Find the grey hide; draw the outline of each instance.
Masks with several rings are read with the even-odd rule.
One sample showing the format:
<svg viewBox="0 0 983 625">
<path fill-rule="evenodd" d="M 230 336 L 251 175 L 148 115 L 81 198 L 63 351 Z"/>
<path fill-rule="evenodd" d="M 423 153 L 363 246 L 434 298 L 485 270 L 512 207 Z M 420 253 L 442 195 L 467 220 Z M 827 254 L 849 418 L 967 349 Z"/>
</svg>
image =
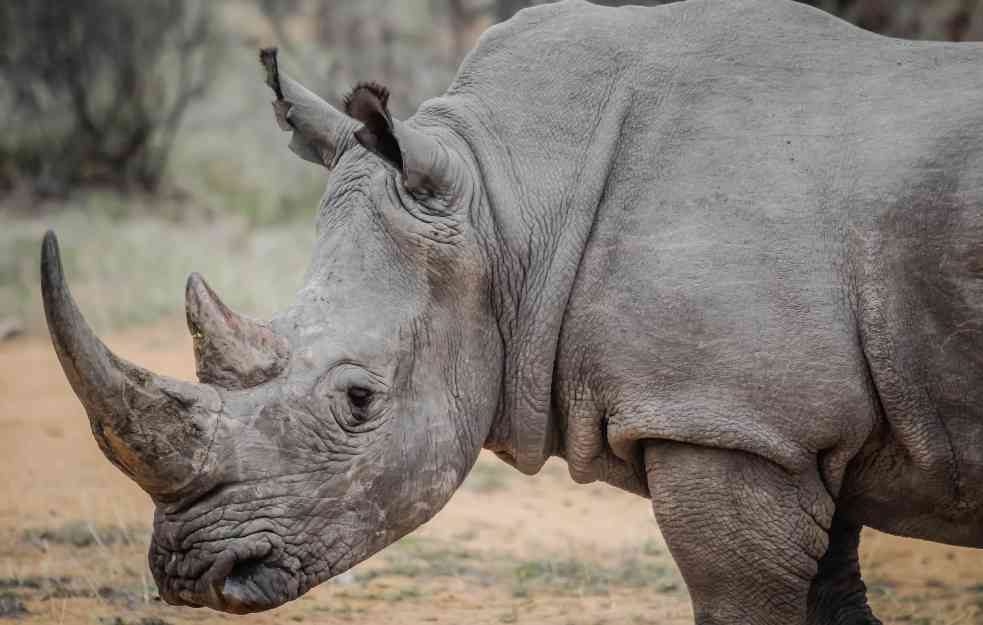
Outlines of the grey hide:
<svg viewBox="0 0 983 625">
<path fill-rule="evenodd" d="M 53 341 L 105 454 L 150 493 L 157 505 L 150 563 L 164 599 L 244 613 L 276 607 L 355 564 L 433 517 L 462 481 L 483 446 L 530 475 L 550 456 L 564 457 L 576 482 L 603 481 L 652 499 L 657 520 L 690 590 L 697 624 L 873 624 L 856 558 L 861 526 L 957 545 L 983 547 L 983 49 L 979 44 L 920 43 L 882 38 L 790 0 L 690 0 L 657 8 L 607 9 L 572 0 L 528 9 L 484 34 L 445 95 L 425 103 L 409 121 L 391 119 L 384 86 L 360 84 L 339 111 L 281 72 L 272 49 L 261 55 L 277 118 L 299 156 L 330 170 L 313 259 L 295 303 L 266 324 L 231 313 L 197 275 L 188 282 L 188 309 L 201 383 L 177 382 L 138 368 L 110 354 L 83 323 L 64 283 L 53 234 L 43 249 L 44 298 Z"/>
</svg>

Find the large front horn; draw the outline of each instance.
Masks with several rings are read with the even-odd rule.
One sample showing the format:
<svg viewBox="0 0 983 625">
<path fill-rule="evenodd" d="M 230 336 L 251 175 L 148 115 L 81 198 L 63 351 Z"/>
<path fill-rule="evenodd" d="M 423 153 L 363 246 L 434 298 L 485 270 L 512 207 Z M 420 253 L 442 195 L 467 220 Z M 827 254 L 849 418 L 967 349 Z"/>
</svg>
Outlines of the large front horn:
<svg viewBox="0 0 983 625">
<path fill-rule="evenodd" d="M 50 230 L 44 237 L 41 262 L 42 293 L 48 328 L 57 354 L 68 380 L 87 412 L 93 434 L 106 457 L 155 499 L 167 499 L 188 491 L 208 461 L 210 444 L 216 432 L 222 401 L 216 390 L 210 387 L 161 376 L 132 364 L 112 353 L 95 335 L 83 318 L 72 297 L 64 278 L 57 240 Z"/>
<path fill-rule="evenodd" d="M 230 389 L 240 389 L 255 386 L 270 379 L 281 372 L 287 360 L 288 348 L 286 340 L 272 331 L 269 327 L 235 313 L 225 306 L 200 275 L 194 272 L 188 279 L 186 290 L 187 323 L 193 338 L 197 374 L 200 381 Z"/>
</svg>

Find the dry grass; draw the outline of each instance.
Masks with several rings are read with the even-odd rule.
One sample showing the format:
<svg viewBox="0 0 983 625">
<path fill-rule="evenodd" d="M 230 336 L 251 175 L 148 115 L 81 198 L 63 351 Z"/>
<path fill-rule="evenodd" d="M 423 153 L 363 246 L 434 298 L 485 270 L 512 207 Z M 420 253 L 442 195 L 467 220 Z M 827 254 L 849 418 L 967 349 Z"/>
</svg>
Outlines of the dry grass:
<svg viewBox="0 0 983 625">
<path fill-rule="evenodd" d="M 191 271 L 201 272 L 229 305 L 249 314 L 266 316 L 290 302 L 301 283 L 313 243 L 314 225 L 294 223 L 251 229 L 240 218 L 189 226 L 149 217 L 117 221 L 104 216 L 68 211 L 44 220 L 8 220 L 0 232 L 0 317 L 13 316 L 22 320 L 33 332 L 43 331 L 43 315 L 40 301 L 39 270 L 40 242 L 45 228 L 53 228 L 58 234 L 69 284 L 87 319 L 100 332 L 182 313 L 185 280 Z"/>
</svg>

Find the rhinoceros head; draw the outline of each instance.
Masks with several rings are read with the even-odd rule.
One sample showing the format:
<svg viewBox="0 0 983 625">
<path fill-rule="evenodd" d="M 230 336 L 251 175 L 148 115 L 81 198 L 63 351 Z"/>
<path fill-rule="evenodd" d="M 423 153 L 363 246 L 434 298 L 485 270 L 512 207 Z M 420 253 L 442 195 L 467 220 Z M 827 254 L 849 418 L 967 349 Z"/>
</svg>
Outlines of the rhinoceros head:
<svg viewBox="0 0 983 625">
<path fill-rule="evenodd" d="M 502 344 L 490 309 L 485 262 L 469 219 L 481 195 L 472 166 L 453 141 L 435 129 L 393 121 L 386 108 L 387 91 L 376 85 L 360 85 L 346 101 L 346 116 L 277 70 L 275 51 L 264 51 L 262 57 L 280 126 L 293 132 L 292 150 L 332 171 L 320 208 L 315 256 L 295 303 L 267 323 L 251 320 L 227 309 L 199 275 L 191 275 L 186 290 L 188 324 L 193 336 L 199 383 L 160 376 L 117 357 L 92 333 L 73 301 L 64 279 L 54 234 L 46 235 L 42 255 L 42 286 L 48 326 L 64 370 L 89 415 L 93 433 L 105 455 L 154 498 L 156 508 L 149 562 L 163 598 L 169 602 L 243 613 L 276 607 L 362 560 L 433 517 L 464 478 L 492 426 L 501 382 Z"/>
</svg>

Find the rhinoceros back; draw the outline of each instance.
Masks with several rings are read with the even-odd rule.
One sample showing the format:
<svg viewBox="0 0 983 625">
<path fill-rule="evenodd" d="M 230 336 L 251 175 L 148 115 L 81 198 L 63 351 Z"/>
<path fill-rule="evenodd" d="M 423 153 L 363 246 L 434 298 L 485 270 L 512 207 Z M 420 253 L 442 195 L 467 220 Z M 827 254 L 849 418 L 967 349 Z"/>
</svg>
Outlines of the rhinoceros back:
<svg viewBox="0 0 983 625">
<path fill-rule="evenodd" d="M 482 113 L 478 151 L 505 241 L 536 249 L 530 269 L 548 304 L 564 302 L 554 375 L 527 393 L 564 424 L 566 439 L 557 443 L 577 480 L 605 479 L 640 493 L 646 490 L 638 465 L 640 440 L 663 438 L 748 451 L 797 471 L 819 463 L 834 495 L 842 489 L 850 461 L 885 424 L 909 424 L 899 449 L 928 438 L 920 460 L 933 485 L 956 501 L 957 465 L 942 423 L 958 424 L 971 440 L 980 440 L 977 311 L 981 310 L 979 271 L 983 80 L 983 52 L 979 45 L 905 42 L 870 34 L 808 7 L 784 0 L 696 0 L 652 9 L 602 9 L 577 1 L 532 9 L 485 35 L 449 92 Z M 888 406 L 876 393 L 883 376 L 900 375 L 897 387 L 930 389 L 925 414 Z M 884 291 L 898 294 L 891 322 L 876 319 L 869 299 Z M 871 357 L 871 340 L 884 348 Z"/>
</svg>

